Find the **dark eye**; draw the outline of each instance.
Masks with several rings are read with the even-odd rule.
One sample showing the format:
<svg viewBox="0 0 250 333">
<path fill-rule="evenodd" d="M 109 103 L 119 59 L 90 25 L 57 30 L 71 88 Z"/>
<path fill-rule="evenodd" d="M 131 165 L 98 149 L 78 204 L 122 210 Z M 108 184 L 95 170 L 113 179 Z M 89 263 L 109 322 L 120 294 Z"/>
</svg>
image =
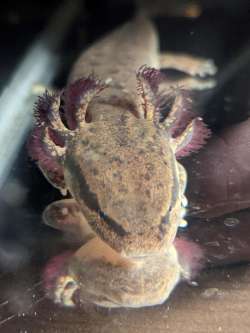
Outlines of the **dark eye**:
<svg viewBox="0 0 250 333">
<path fill-rule="evenodd" d="M 103 219 L 105 219 L 107 216 L 103 211 L 99 210 L 99 212 L 98 212 L 100 217 Z"/>
</svg>

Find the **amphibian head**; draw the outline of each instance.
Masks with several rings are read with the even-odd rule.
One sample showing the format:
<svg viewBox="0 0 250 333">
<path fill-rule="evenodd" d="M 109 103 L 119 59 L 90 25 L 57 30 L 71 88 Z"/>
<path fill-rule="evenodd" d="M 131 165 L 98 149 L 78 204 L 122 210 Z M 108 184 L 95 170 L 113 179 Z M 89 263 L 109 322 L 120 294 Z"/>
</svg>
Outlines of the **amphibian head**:
<svg viewBox="0 0 250 333">
<path fill-rule="evenodd" d="M 179 226 L 183 221 L 185 200 L 184 193 L 186 182 L 185 169 L 176 161 L 176 156 L 182 156 L 199 147 L 208 133 L 200 118 L 195 118 L 190 122 L 189 110 L 190 98 L 184 90 L 176 89 L 166 96 L 158 95 L 159 71 L 144 67 L 137 72 L 138 90 L 138 98 L 135 102 L 137 114 L 116 105 L 100 105 L 101 101 L 97 94 L 101 95 L 105 85 L 93 77 L 83 78 L 70 85 L 62 94 L 56 95 L 45 94 L 36 104 L 38 123 L 31 140 L 31 154 L 38 162 L 40 168 L 52 184 L 64 191 L 69 191 L 76 201 L 92 229 L 107 243 L 114 249 L 127 255 L 142 255 L 164 251 L 172 244 Z M 169 115 L 163 117 L 161 113 L 164 97 L 167 102 L 173 101 Z M 91 122 L 93 107 L 101 110 L 97 120 Z M 185 121 L 180 124 L 183 112 Z"/>
</svg>

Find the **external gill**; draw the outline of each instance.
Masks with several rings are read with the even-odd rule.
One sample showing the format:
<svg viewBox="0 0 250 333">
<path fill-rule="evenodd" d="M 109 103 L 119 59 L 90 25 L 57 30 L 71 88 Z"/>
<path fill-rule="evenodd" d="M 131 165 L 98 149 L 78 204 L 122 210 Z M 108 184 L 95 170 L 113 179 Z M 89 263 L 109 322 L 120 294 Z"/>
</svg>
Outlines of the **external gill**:
<svg viewBox="0 0 250 333">
<path fill-rule="evenodd" d="M 139 102 L 138 106 L 139 110 L 139 113 L 141 117 L 150 121 L 155 121 L 158 111 L 158 102 L 159 98 L 158 93 L 159 83 L 163 80 L 163 76 L 160 71 L 153 68 L 147 67 L 145 65 L 140 67 L 136 74 L 137 82 L 137 91 L 139 98 Z"/>
<path fill-rule="evenodd" d="M 204 123 L 202 119 L 203 118 L 197 117 L 190 122 L 186 128 L 180 135 L 175 138 L 172 138 L 172 142 L 175 152 L 177 158 L 183 157 L 189 155 L 189 154 L 198 150 L 205 144 L 206 139 L 210 136 L 210 132 L 209 130 Z"/>
<path fill-rule="evenodd" d="M 74 136 L 75 130 L 79 130 L 86 122 L 86 113 L 89 102 L 106 86 L 100 81 L 91 76 L 76 81 L 59 94 L 55 93 L 52 94 L 47 91 L 39 97 L 35 107 L 35 112 L 36 124 L 30 138 L 28 145 L 29 154 L 38 164 L 45 177 L 57 188 L 64 194 L 66 190 L 64 179 L 64 174 L 63 167 L 66 150 L 66 142 Z M 64 107 L 61 105 L 65 100 Z"/>
<path fill-rule="evenodd" d="M 191 153 L 199 150 L 203 146 L 210 135 L 210 130 L 206 126 L 201 117 L 197 117 L 194 112 L 190 111 L 193 109 L 193 103 L 191 93 L 188 91 L 177 87 L 175 88 L 172 87 L 170 91 L 166 96 L 167 99 L 169 99 L 168 104 L 170 103 L 171 99 L 173 100 L 171 108 L 169 114 L 165 118 L 160 124 L 162 126 L 167 130 L 170 135 L 171 139 L 175 152 L 176 157 L 179 158 L 190 155 Z"/>
<path fill-rule="evenodd" d="M 187 125 L 195 116 L 193 109 L 193 101 L 192 97 L 191 92 L 181 88 L 177 87 L 171 87 L 165 94 L 165 107 L 170 109 L 169 113 L 163 118 L 162 122 L 164 123 L 164 127 L 170 132 L 171 137 L 175 137 L 179 135 L 184 130 Z M 164 109 L 163 112 L 164 115 Z"/>
<path fill-rule="evenodd" d="M 72 132 L 67 128 L 65 126 L 61 118 L 59 113 L 61 98 L 60 94 L 54 94 L 52 100 L 51 98 L 51 102 L 48 114 L 48 119 L 49 123 L 47 128 L 53 130 L 59 138 L 60 137 L 64 142 L 67 137 L 68 136 L 72 135 Z"/>
<path fill-rule="evenodd" d="M 164 80 L 163 74 L 157 69 L 142 66 L 137 73 L 137 91 L 139 99 L 138 107 L 141 117 L 150 121 L 152 121 L 161 128 L 167 131 L 171 138 L 176 157 L 178 158 L 186 156 L 200 149 L 205 143 L 206 139 L 210 136 L 210 132 L 200 117 L 196 117 L 195 113 L 191 111 L 193 105 L 191 94 L 189 91 L 176 87 L 172 87 L 167 91 L 160 91 L 159 86 Z M 165 115 L 167 109 L 171 105 L 169 113 Z"/>
<path fill-rule="evenodd" d="M 86 78 L 82 78 L 69 85 L 65 92 L 65 98 L 66 120 L 68 115 L 73 115 L 74 121 L 75 121 L 75 125 L 73 129 L 79 129 L 85 126 L 86 122 L 87 114 L 87 109 L 90 101 L 104 89 L 108 86 L 100 80 L 96 79 L 93 75 L 91 75 Z"/>
<path fill-rule="evenodd" d="M 38 97 L 38 101 L 35 105 L 35 126 L 28 142 L 28 147 L 29 153 L 32 159 L 36 160 L 40 168 L 44 175 L 50 183 L 63 192 L 65 192 L 65 186 L 63 174 L 63 170 L 62 166 L 58 157 L 63 153 L 64 141 L 62 137 L 55 132 L 53 128 L 49 126 L 50 121 L 48 116 L 57 102 L 57 97 L 55 94 L 51 94 L 46 91 L 43 95 Z"/>
</svg>

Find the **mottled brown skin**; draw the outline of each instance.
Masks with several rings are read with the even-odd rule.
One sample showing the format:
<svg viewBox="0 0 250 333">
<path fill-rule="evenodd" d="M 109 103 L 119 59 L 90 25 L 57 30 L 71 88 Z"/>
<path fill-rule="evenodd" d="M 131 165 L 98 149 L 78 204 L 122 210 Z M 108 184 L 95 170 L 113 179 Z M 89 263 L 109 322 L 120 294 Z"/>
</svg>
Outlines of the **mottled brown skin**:
<svg viewBox="0 0 250 333">
<path fill-rule="evenodd" d="M 176 161 L 176 152 L 183 146 L 193 130 L 193 122 L 176 139 L 170 136 L 168 129 L 175 120 L 175 104 L 169 117 L 161 123 L 155 121 L 156 108 L 149 82 L 143 75 L 136 74 L 143 64 L 157 69 L 161 67 L 158 52 L 158 39 L 154 27 L 147 19 L 141 17 L 123 26 L 85 51 L 74 67 L 70 76 L 69 83 L 87 76 L 92 72 L 108 84 L 105 90 L 94 88 L 80 97 L 76 114 L 77 126 L 72 131 L 59 121 L 59 102 L 55 103 L 51 127 L 66 138 L 65 147 L 55 146 L 47 134 L 44 140 L 52 155 L 63 165 L 64 181 L 63 185 L 54 184 L 59 188 L 70 193 L 72 198 L 53 203 L 45 210 L 44 217 L 45 223 L 68 232 L 72 232 L 82 240 L 83 245 L 69 260 L 64 273 L 59 276 L 50 295 L 56 303 L 72 306 L 75 291 L 79 290 L 80 300 L 106 307 L 138 307 L 159 304 L 165 301 L 175 286 L 181 278 L 189 278 L 191 267 L 181 265 L 174 245 L 174 241 L 178 227 L 184 223 L 186 175 L 185 169 Z M 190 64 L 190 57 L 182 56 L 182 61 L 174 62 L 172 56 L 161 56 L 164 66 L 178 68 L 194 75 L 215 74 L 213 62 L 195 58 Z M 189 89 L 200 89 L 211 88 L 214 84 L 214 80 L 200 80 L 196 78 L 189 78 L 178 83 Z M 159 83 L 159 89 L 168 89 L 174 83 L 164 80 Z M 37 163 L 48 178 L 50 178 L 42 165 Z M 143 92 L 137 90 L 140 79 Z M 182 101 L 181 96 L 177 95 L 176 102 Z"/>
<path fill-rule="evenodd" d="M 142 255 L 165 252 L 174 239 L 180 218 L 181 202 L 180 198 L 184 191 L 179 184 L 179 172 L 177 162 L 168 139 L 164 134 L 163 130 L 156 128 L 152 122 L 144 119 L 138 119 L 131 113 L 121 113 L 117 112 L 112 122 L 103 120 L 87 124 L 69 144 L 65 161 L 65 179 L 71 193 L 79 204 L 84 215 L 95 232 L 114 249 L 127 255 Z M 109 218 L 105 219 L 100 216 L 99 210 Z"/>
</svg>

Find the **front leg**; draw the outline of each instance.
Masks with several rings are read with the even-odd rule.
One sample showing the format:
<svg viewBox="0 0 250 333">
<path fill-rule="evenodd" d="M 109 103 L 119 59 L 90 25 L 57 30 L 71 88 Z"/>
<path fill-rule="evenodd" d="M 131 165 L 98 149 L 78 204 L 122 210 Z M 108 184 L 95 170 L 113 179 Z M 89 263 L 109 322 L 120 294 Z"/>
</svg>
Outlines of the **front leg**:
<svg viewBox="0 0 250 333">
<path fill-rule="evenodd" d="M 74 199 L 66 199 L 58 201 L 52 203 L 47 207 L 43 213 L 43 219 L 44 223 L 56 229 L 69 233 L 73 234 L 74 238 L 82 242 L 85 242 L 95 236 L 94 232 L 93 232 L 84 216 L 80 210 L 78 205 Z"/>
<path fill-rule="evenodd" d="M 183 72 L 188 74 L 192 76 L 197 76 L 204 77 L 208 75 L 216 75 L 217 69 L 213 61 L 214 60 L 196 57 L 184 54 L 177 54 L 166 52 L 168 53 L 163 53 L 159 55 L 160 63 L 160 69 L 166 68 L 175 69 Z"/>
</svg>

